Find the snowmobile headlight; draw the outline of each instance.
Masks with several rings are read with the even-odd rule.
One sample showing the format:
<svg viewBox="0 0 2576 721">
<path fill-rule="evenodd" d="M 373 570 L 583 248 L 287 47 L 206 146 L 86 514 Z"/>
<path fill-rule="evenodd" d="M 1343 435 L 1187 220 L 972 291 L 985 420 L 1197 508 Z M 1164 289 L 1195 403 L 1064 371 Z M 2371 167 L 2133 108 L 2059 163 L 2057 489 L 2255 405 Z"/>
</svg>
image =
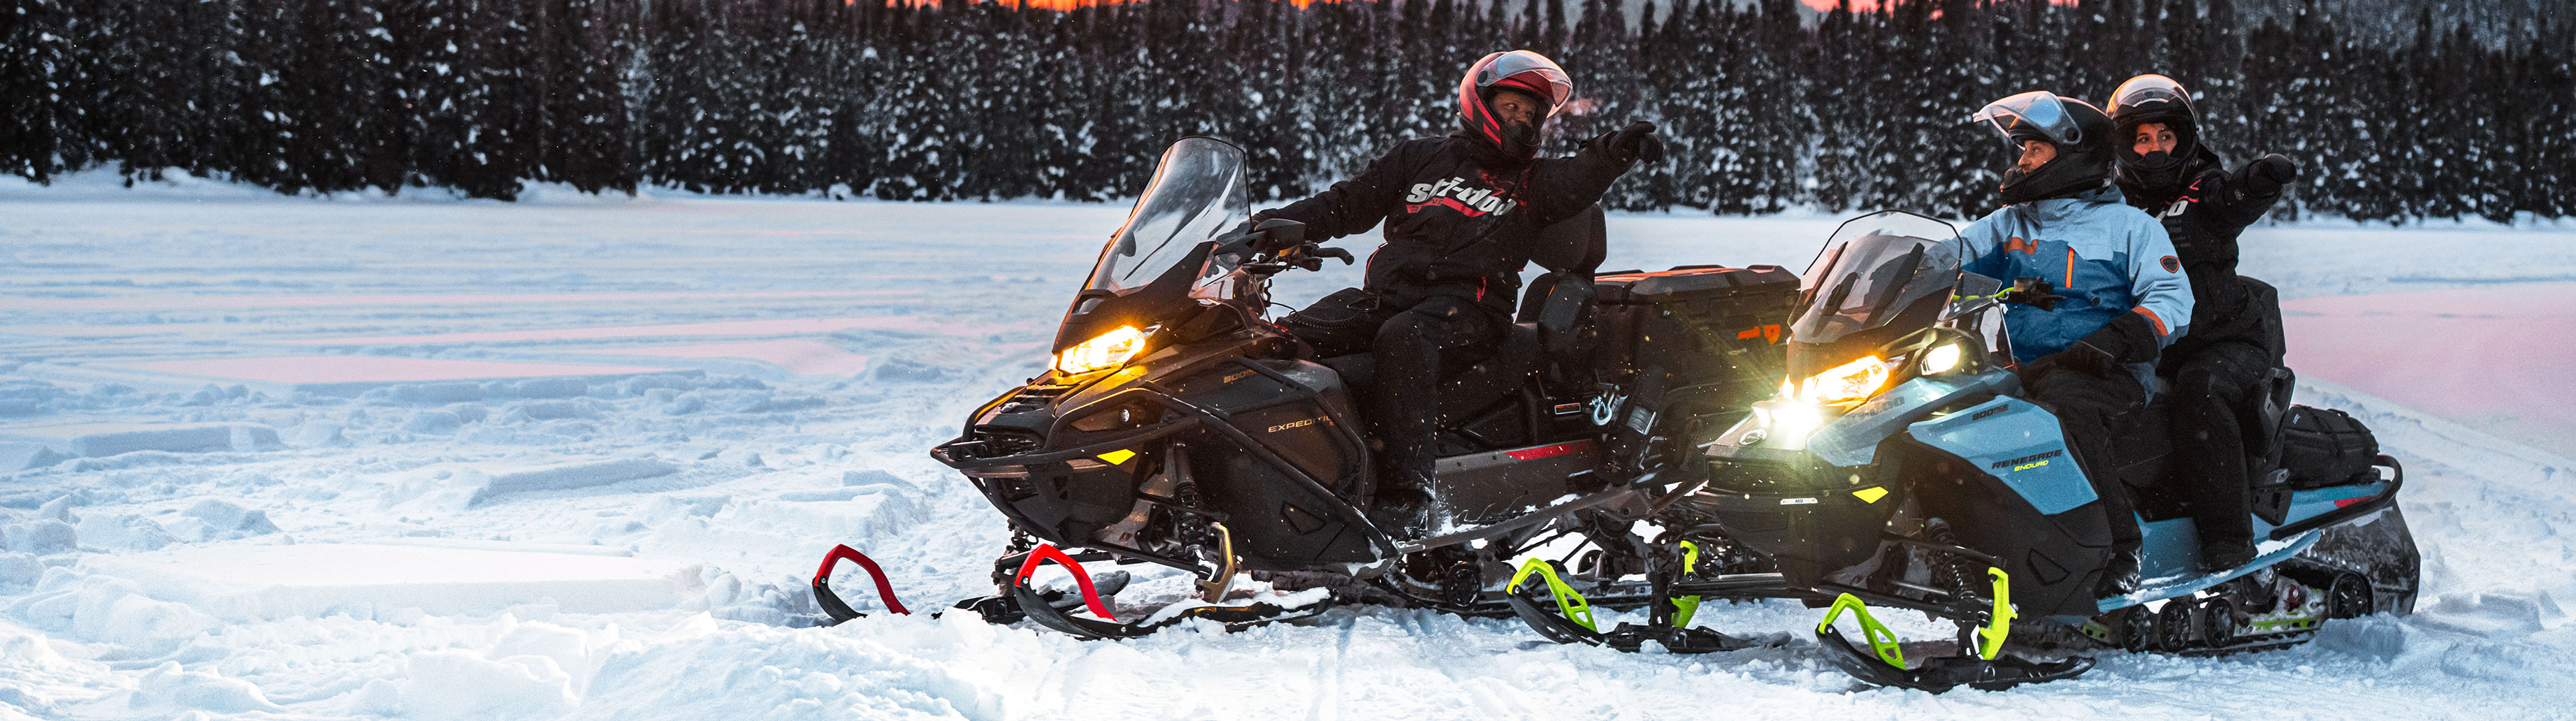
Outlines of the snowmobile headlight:
<svg viewBox="0 0 2576 721">
<path fill-rule="evenodd" d="M 1050 365 L 1057 370 L 1067 374 L 1081 374 L 1117 367 L 1132 359 L 1143 346 L 1147 334 L 1132 326 L 1122 326 L 1066 349 L 1055 357 Z"/>
<path fill-rule="evenodd" d="M 1927 352 L 1922 361 L 1921 372 L 1928 374 L 1947 372 L 1958 367 L 1963 353 L 1961 347 L 1956 343 L 1945 343 L 1934 348 Z"/>
<path fill-rule="evenodd" d="M 1793 449 L 1802 448 L 1805 441 L 1826 419 L 1822 410 L 1813 405 L 1790 400 L 1759 402 L 1753 408 L 1761 440 L 1775 441 L 1778 447 Z M 1748 439 L 1747 446 L 1761 441 Z"/>
<path fill-rule="evenodd" d="M 1874 354 L 1825 371 L 1804 381 L 1800 386 L 1799 399 L 1810 403 L 1828 405 L 1856 402 L 1866 399 L 1881 389 L 1891 376 L 1891 364 Z"/>
</svg>

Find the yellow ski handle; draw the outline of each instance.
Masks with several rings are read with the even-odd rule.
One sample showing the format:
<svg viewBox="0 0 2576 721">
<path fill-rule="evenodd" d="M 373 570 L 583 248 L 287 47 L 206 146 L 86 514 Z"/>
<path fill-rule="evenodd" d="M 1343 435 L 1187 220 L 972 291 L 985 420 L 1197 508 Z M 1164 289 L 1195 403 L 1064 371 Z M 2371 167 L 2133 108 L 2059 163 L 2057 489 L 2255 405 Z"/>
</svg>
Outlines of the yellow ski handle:
<svg viewBox="0 0 2576 721">
<path fill-rule="evenodd" d="M 1903 654 L 1894 634 L 1870 614 L 1864 602 L 1850 593 L 1844 593 L 1837 598 L 1822 621 L 1817 626 L 1818 633 L 1831 632 L 1833 623 L 1847 609 L 1852 611 L 1862 626 L 1865 639 L 1878 659 L 1898 669 L 1906 669 Z"/>
<path fill-rule="evenodd" d="M 1998 654 L 2009 633 L 2012 620 L 2017 616 L 2011 605 L 2009 595 L 2009 576 L 2002 569 L 1990 567 L 1988 571 L 1993 587 L 1992 596 L 1993 602 L 1988 625 L 1977 630 L 1979 656 L 1985 660 L 1993 660 Z"/>
<path fill-rule="evenodd" d="M 1676 611 L 1670 624 L 1676 628 L 1684 628 L 1688 626 L 1702 600 L 1701 596 L 1693 595 L 1673 598 L 1672 602 Z M 1685 575 L 1695 573 L 1696 564 L 1700 554 L 1699 546 L 1689 541 L 1680 541 L 1679 546 L 1683 551 L 1683 570 Z"/>
<path fill-rule="evenodd" d="M 1591 609 L 1586 600 L 1558 577 L 1552 565 L 1544 559 L 1533 558 L 1527 561 L 1516 573 L 1506 588 L 1507 593 L 1517 593 L 1518 588 L 1526 578 L 1534 573 L 1541 575 L 1563 616 L 1589 630 L 1598 631 Z"/>
</svg>

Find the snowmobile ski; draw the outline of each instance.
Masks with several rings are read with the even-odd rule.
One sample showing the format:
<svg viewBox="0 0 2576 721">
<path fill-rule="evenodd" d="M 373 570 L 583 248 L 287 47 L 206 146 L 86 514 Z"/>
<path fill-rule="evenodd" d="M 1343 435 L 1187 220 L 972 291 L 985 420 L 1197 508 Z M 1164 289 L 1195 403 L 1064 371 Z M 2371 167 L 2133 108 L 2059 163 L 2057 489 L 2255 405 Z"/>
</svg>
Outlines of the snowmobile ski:
<svg viewBox="0 0 2576 721">
<path fill-rule="evenodd" d="M 1732 651 L 1778 644 L 1739 638 L 1715 631 L 1688 625 L 1702 599 L 1700 595 L 1673 596 L 1659 577 L 1649 624 L 1622 623 L 1607 632 L 1599 630 L 1589 602 L 1562 579 L 1554 562 L 1534 558 L 1524 564 L 1506 587 L 1505 599 L 1516 616 L 1545 638 L 1559 643 L 1603 646 L 1626 652 L 1638 652 L 1648 640 L 1657 643 L 1672 653 L 1695 654 Z M 1556 604 L 1555 613 L 1541 608 L 1529 595 L 1520 592 L 1521 585 L 1536 574 Z M 1685 570 L 1696 564 L 1697 548 L 1685 541 Z"/>
<path fill-rule="evenodd" d="M 1291 607 L 1264 601 L 1235 606 L 1215 605 L 1197 606 L 1135 623 L 1120 623 L 1080 563 L 1051 544 L 1041 544 L 1031 550 L 1013 580 L 1012 597 L 1028 619 L 1045 627 L 1088 640 L 1138 638 L 1192 619 L 1208 619 L 1222 624 L 1229 632 L 1275 622 L 1318 615 L 1331 607 L 1329 598 Z M 1084 606 L 1095 618 L 1076 617 L 1069 609 L 1060 608 L 1026 583 L 1030 576 L 1046 561 L 1063 566 L 1074 576 Z"/>
<path fill-rule="evenodd" d="M 885 573 L 871 558 L 847 545 L 837 545 L 827 553 L 811 582 L 811 587 L 818 605 L 830 619 L 829 625 L 834 625 L 867 615 L 853 609 L 829 588 L 829 577 L 839 561 L 848 560 L 858 565 L 871 576 L 881 601 L 889 612 L 899 615 L 909 615 L 909 611 L 899 602 Z"/>
<path fill-rule="evenodd" d="M 1896 636 L 1869 613 L 1866 603 L 1849 592 L 1839 596 L 1814 631 L 1830 662 L 1863 682 L 1941 693 L 1961 685 L 1992 692 L 2020 685 L 2075 677 L 2091 669 L 2096 661 L 2087 655 L 2052 661 L 2029 660 L 2002 654 L 2015 614 L 2009 596 L 2009 577 L 2003 570 L 1989 567 L 1988 573 L 1993 582 L 1992 607 L 1983 613 L 1982 623 L 1971 625 L 1963 622 L 1959 655 L 1924 658 L 1920 664 L 1909 666 Z M 1861 627 L 1868 652 L 1857 647 L 1833 625 L 1848 610 Z"/>
</svg>

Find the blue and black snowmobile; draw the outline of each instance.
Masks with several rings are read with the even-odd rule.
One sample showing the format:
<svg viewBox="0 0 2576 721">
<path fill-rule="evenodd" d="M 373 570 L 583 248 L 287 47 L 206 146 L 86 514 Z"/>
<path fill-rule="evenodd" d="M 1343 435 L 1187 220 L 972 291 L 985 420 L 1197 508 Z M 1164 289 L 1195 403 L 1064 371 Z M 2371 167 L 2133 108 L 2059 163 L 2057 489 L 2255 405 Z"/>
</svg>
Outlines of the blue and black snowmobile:
<svg viewBox="0 0 2576 721">
<path fill-rule="evenodd" d="M 1832 662 L 1867 683 L 1939 691 L 1963 685 L 1987 690 L 2072 677 L 2092 668 L 2094 653 L 2107 647 L 2208 655 L 2285 646 L 2307 639 L 2325 619 L 2412 610 L 2418 580 L 2418 553 L 2395 501 L 2404 473 L 2359 424 L 2338 412 L 2289 405 L 2289 376 L 2282 370 L 2260 409 L 2246 489 L 2253 497 L 2258 557 L 2239 568 L 2203 568 L 2187 498 L 2167 476 L 2168 443 L 2160 408 L 2152 404 L 2114 441 L 2115 459 L 2075 459 L 2051 411 L 2022 398 L 2003 316 L 2006 304 L 2051 305 L 2057 299 L 2040 279 L 2005 281 L 1962 271 L 1952 226 L 1927 217 L 1892 210 L 1846 221 L 1807 270 L 1790 326 L 1789 375 L 1777 395 L 1707 445 L 1708 483 L 1666 515 L 1700 514 L 1708 531 L 1766 556 L 1793 590 L 1829 609 L 1814 634 Z M 2109 474 L 2135 493 L 2144 535 L 2139 590 L 2107 598 L 2096 592 L 2113 544 L 2093 475 Z M 1956 622 L 1956 639 L 1908 644 L 1871 616 L 1871 608 L 1919 611 Z M 1833 625 L 1847 613 L 1861 626 L 1862 641 L 1850 641 Z M 1673 586 L 1685 593 L 1696 580 L 1684 575 Z"/>
</svg>

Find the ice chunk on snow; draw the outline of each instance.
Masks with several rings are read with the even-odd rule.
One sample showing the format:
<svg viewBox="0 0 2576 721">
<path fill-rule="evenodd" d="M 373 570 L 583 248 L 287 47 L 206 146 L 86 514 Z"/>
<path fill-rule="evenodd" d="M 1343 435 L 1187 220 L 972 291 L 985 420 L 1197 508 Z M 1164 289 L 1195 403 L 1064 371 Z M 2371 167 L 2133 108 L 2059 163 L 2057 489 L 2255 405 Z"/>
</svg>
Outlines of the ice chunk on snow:
<svg viewBox="0 0 2576 721">
<path fill-rule="evenodd" d="M 119 513 L 85 512 L 77 528 L 81 547 L 105 551 L 144 551 L 157 550 L 178 541 L 166 529 L 152 520 L 132 515 Z"/>
<path fill-rule="evenodd" d="M 144 674 L 131 700 L 136 708 L 195 709 L 225 713 L 285 710 L 267 699 L 258 688 L 246 681 L 210 673 L 184 670 L 178 662 L 165 663 Z"/>
<path fill-rule="evenodd" d="M 38 468 L 52 465 L 72 457 L 42 443 L 27 441 L 0 441 L 0 472 Z"/>
<path fill-rule="evenodd" d="M 298 544 L 270 546 L 210 546 L 170 548 L 158 552 L 85 557 L 87 567 L 100 575 L 152 580 L 153 594 L 232 619 L 317 617 L 340 611 L 364 618 L 409 607 L 440 615 L 486 614 L 517 605 L 549 600 L 570 614 L 672 609 L 684 595 L 696 595 L 696 576 L 691 565 L 677 561 L 566 553 L 370 544 Z"/>
<path fill-rule="evenodd" d="M 78 538 L 75 527 L 61 520 L 41 519 L 10 526 L 0 536 L 5 536 L 8 551 L 39 556 L 71 552 L 76 548 Z"/>
<path fill-rule="evenodd" d="M 23 553 L 0 552 L 0 589 L 22 588 L 34 584 L 40 577 L 45 567 L 34 555 Z"/>
<path fill-rule="evenodd" d="M 676 471 L 674 467 L 656 460 L 641 458 L 626 458 L 572 463 L 494 474 L 468 501 L 468 506 L 479 506 L 501 496 L 524 492 L 583 488 L 670 474 Z"/>
<path fill-rule="evenodd" d="M 276 533 L 280 530 L 267 516 L 264 511 L 247 509 L 237 504 L 219 499 L 204 499 L 181 513 L 186 520 L 196 522 L 198 531 L 194 535 L 194 540 L 201 541 L 241 538 Z"/>
<path fill-rule="evenodd" d="M 274 429 L 265 425 L 246 423 L 186 423 L 172 424 L 92 423 L 42 427 L 13 428 L 0 431 L 0 440 L 40 444 L 70 456 L 83 457 L 102 457 L 137 451 L 161 451 L 179 453 L 218 451 L 262 451 L 283 448 Z"/>
</svg>

